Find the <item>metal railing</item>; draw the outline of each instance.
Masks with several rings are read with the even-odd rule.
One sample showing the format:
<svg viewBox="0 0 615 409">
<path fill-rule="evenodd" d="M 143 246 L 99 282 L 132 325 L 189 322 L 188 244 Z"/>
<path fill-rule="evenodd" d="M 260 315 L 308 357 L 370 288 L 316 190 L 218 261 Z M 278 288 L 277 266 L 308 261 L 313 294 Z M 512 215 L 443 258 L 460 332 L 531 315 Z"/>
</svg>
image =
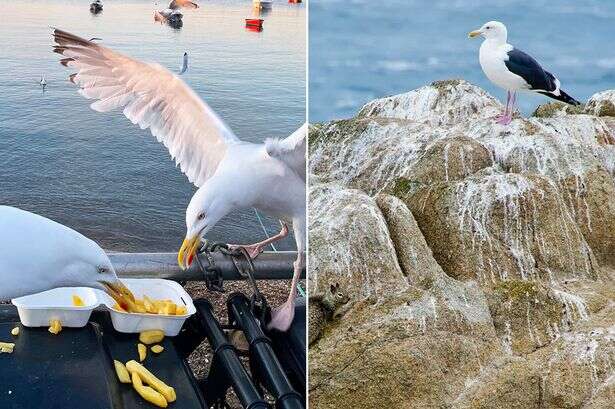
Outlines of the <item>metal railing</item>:
<svg viewBox="0 0 615 409">
<path fill-rule="evenodd" d="M 124 278 L 162 278 L 177 281 L 203 281 L 203 274 L 195 261 L 187 270 L 181 270 L 177 263 L 177 253 L 110 253 L 109 257 L 118 275 Z M 293 274 L 293 263 L 296 259 L 297 253 L 293 251 L 280 251 L 276 252 L 262 252 L 254 261 L 254 278 L 258 280 L 280 280 L 291 279 Z M 213 254 L 214 260 L 224 280 L 243 280 L 244 278 L 237 270 L 230 256 L 219 253 Z M 305 268 L 302 273 L 302 278 L 305 278 Z"/>
</svg>

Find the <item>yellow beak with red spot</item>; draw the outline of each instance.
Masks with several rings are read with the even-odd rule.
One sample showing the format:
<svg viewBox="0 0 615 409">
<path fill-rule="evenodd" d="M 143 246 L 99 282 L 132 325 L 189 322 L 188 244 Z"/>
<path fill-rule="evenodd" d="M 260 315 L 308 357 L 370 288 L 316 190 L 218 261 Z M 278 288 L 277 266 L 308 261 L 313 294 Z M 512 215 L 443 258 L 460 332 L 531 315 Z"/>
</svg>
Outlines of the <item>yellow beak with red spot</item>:
<svg viewBox="0 0 615 409">
<path fill-rule="evenodd" d="M 191 265 L 196 253 L 200 246 L 201 242 L 201 238 L 197 235 L 191 238 L 185 238 L 180 249 L 177 257 L 178 265 L 183 269 L 187 269 Z"/>
<path fill-rule="evenodd" d="M 134 304 L 135 298 L 132 292 L 118 279 L 116 282 L 102 281 L 101 282 L 104 287 L 106 291 L 121 307 L 127 311 L 131 311 L 130 306 Z"/>
</svg>

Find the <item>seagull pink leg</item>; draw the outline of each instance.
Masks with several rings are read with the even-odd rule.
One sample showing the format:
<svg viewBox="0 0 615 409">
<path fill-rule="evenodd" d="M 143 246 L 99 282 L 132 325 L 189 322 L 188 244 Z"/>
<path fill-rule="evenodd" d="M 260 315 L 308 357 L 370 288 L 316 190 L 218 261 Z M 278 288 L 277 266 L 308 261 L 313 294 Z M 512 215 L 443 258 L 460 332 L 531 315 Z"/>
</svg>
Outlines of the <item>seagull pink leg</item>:
<svg viewBox="0 0 615 409">
<path fill-rule="evenodd" d="M 267 327 L 269 329 L 275 329 L 283 332 L 287 331 L 290 327 L 294 318 L 295 308 L 295 301 L 297 296 L 296 292 L 296 288 L 303 268 L 305 255 L 303 251 L 299 251 L 297 260 L 293 263 L 294 270 L 290 293 L 286 302 L 272 311 L 272 318 Z"/>
<path fill-rule="evenodd" d="M 509 109 L 511 98 L 511 92 L 507 90 L 507 101 L 506 106 L 504 112 L 497 117 L 496 118 L 496 123 L 505 125 L 509 123 L 510 123 L 509 114 Z"/>
<path fill-rule="evenodd" d="M 514 111 L 514 109 L 516 101 L 516 91 L 512 93 L 512 94 L 510 106 L 507 110 L 507 115 L 501 120 L 497 122 L 501 124 L 503 125 L 507 125 L 511 123 Z"/>
<path fill-rule="evenodd" d="M 252 259 L 256 258 L 263 250 L 263 248 L 270 244 L 274 242 L 282 239 L 288 236 L 288 227 L 286 223 L 280 222 L 282 226 L 281 230 L 278 234 L 260 242 L 254 244 L 248 245 L 241 245 L 229 244 L 229 248 L 233 249 L 240 248 L 244 248 Z"/>
</svg>

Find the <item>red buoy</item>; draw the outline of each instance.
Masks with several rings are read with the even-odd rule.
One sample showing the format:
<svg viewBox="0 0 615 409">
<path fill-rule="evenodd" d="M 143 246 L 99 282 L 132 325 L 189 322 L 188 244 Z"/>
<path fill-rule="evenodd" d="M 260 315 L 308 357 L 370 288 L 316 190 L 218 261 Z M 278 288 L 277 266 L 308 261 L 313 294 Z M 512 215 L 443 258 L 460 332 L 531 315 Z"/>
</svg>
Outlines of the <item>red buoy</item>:
<svg viewBox="0 0 615 409">
<path fill-rule="evenodd" d="M 263 19 L 253 18 L 247 18 L 249 19 L 245 19 L 246 23 L 246 27 L 253 28 L 253 27 L 256 28 L 262 29 L 263 24 L 264 20 Z"/>
</svg>

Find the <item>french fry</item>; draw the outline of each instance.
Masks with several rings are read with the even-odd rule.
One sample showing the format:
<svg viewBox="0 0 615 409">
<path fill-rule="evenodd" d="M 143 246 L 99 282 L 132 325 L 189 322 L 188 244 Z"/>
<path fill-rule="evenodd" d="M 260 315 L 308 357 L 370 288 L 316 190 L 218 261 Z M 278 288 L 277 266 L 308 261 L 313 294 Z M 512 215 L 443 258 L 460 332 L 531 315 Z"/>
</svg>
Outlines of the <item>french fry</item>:
<svg viewBox="0 0 615 409">
<path fill-rule="evenodd" d="M 51 320 L 50 322 L 50 326 L 48 330 L 51 333 L 55 335 L 56 335 L 63 330 L 62 329 L 61 322 L 58 320 Z"/>
<path fill-rule="evenodd" d="M 176 315 L 176 313 L 177 305 L 171 302 L 169 303 L 165 303 L 164 312 L 165 315 Z"/>
<path fill-rule="evenodd" d="M 160 345 L 155 345 L 151 347 L 152 352 L 156 353 L 154 354 L 159 354 L 164 351 L 164 347 L 163 347 Z"/>
<path fill-rule="evenodd" d="M 130 375 L 128 371 L 123 363 L 116 360 L 114 360 L 114 365 L 116 373 L 118 378 L 121 383 L 131 383 L 131 380 Z"/>
<path fill-rule="evenodd" d="M 73 294 L 72 299 L 73 306 L 80 307 L 86 306 L 85 305 L 83 301 L 80 296 L 76 295 L 74 295 Z"/>
<path fill-rule="evenodd" d="M 143 302 L 139 303 L 135 303 L 128 311 L 128 312 L 141 313 L 147 313 L 147 311 L 143 303 Z"/>
<path fill-rule="evenodd" d="M 126 363 L 126 367 L 133 377 L 133 385 L 134 383 L 134 374 L 137 373 L 141 380 L 142 380 L 164 396 L 165 399 L 169 402 L 174 402 L 176 399 L 176 394 L 174 389 L 166 384 L 155 376 L 148 370 L 142 365 L 134 360 L 132 360 Z"/>
<path fill-rule="evenodd" d="M 156 314 L 158 313 L 158 309 L 151 299 L 145 295 L 144 296 L 144 300 L 143 300 L 145 308 L 148 313 Z"/>
<path fill-rule="evenodd" d="M 184 306 L 177 306 L 176 312 L 175 315 L 186 315 L 187 313 L 187 308 Z"/>
<path fill-rule="evenodd" d="M 14 336 L 18 336 L 20 332 L 20 328 L 18 327 L 16 327 L 11 330 L 11 334 Z"/>
<path fill-rule="evenodd" d="M 13 353 L 14 348 L 15 344 L 13 343 L 0 342 L 0 353 Z"/>
<path fill-rule="evenodd" d="M 159 330 L 147 330 L 149 331 L 144 331 L 139 334 L 139 341 L 144 344 L 149 345 L 161 342 L 164 338 L 165 335 L 163 331 Z"/>
<path fill-rule="evenodd" d="M 143 385 L 140 375 L 136 372 L 132 372 L 131 376 L 133 387 L 140 396 L 147 401 L 159 407 L 165 408 L 168 406 L 168 402 L 162 394 L 150 387 Z"/>
<path fill-rule="evenodd" d="M 140 343 L 137 346 L 138 349 L 139 361 L 142 362 L 146 359 L 147 352 L 147 348 L 144 344 Z"/>
</svg>

